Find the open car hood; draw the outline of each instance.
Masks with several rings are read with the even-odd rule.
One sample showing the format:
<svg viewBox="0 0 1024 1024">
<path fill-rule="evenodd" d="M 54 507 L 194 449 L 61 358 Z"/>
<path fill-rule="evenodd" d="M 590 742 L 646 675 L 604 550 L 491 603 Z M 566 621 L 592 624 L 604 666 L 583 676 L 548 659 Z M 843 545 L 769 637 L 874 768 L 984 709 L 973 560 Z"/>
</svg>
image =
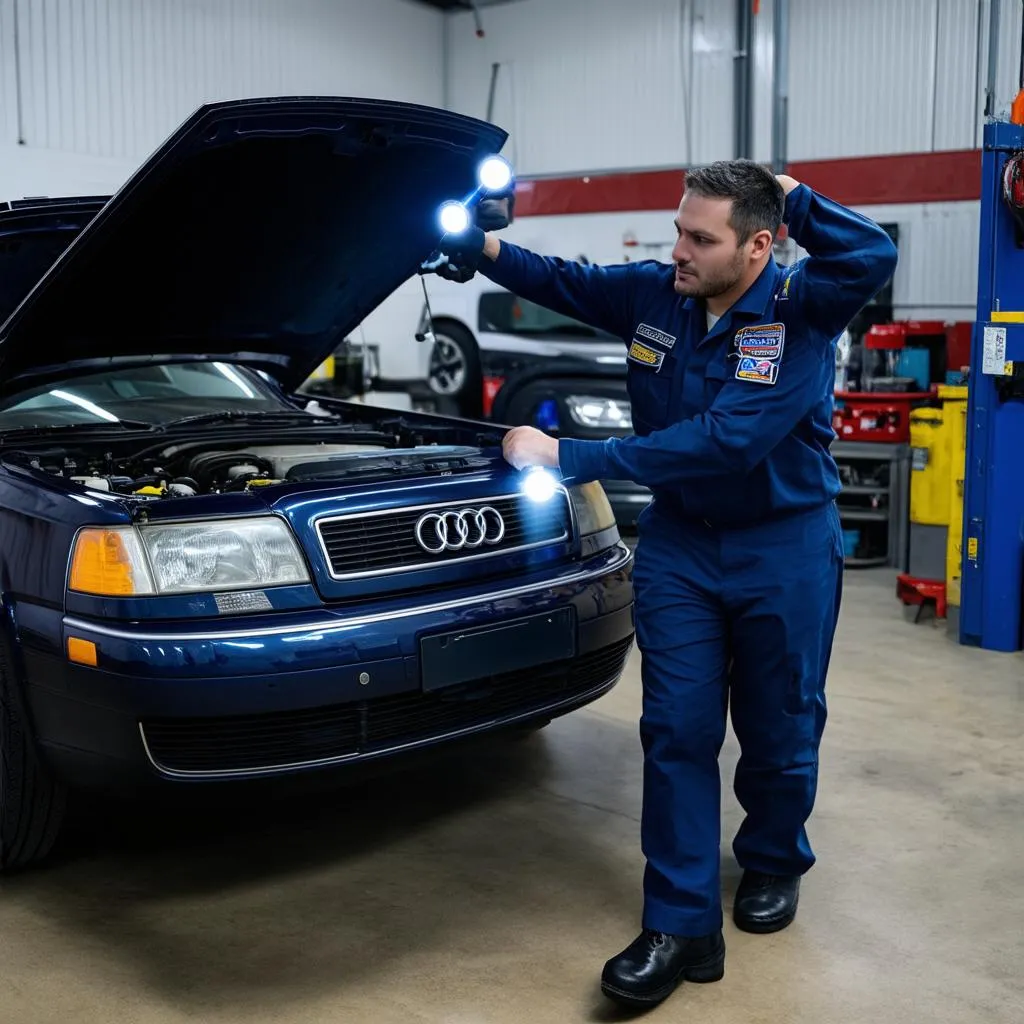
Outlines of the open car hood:
<svg viewBox="0 0 1024 1024">
<path fill-rule="evenodd" d="M 53 199 L 37 198 L 0 203 L 0 325 L 7 319 L 50 267 L 110 198 L 110 196 Z"/>
<path fill-rule="evenodd" d="M 348 334 L 425 260 L 441 238 L 436 213 L 444 200 L 463 198 L 476 188 L 479 162 L 503 147 L 508 134 L 490 123 L 432 108 L 387 101 L 317 97 L 256 99 L 205 105 L 184 123 L 110 200 L 27 201 L 0 209 L 0 248 L 17 271 L 0 297 L 0 396 L 122 362 L 217 358 L 268 371 L 286 388 L 296 389 Z"/>
</svg>

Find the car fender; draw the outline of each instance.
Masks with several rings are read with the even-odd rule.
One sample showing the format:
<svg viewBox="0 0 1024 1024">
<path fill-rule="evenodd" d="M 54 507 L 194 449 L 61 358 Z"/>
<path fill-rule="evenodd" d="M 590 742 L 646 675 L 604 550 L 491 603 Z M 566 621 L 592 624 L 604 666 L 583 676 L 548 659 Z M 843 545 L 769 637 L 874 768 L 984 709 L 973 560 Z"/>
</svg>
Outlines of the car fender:
<svg viewBox="0 0 1024 1024">
<path fill-rule="evenodd" d="M 24 690 L 25 667 L 21 647 L 21 642 L 18 625 L 17 606 L 6 560 L 0 558 L 0 607 L 2 614 L 0 621 L 0 672 L 4 675 L 3 684 L 6 691 L 2 698 L 14 701 L 17 714 L 25 716 L 27 707 L 27 695 Z"/>
</svg>

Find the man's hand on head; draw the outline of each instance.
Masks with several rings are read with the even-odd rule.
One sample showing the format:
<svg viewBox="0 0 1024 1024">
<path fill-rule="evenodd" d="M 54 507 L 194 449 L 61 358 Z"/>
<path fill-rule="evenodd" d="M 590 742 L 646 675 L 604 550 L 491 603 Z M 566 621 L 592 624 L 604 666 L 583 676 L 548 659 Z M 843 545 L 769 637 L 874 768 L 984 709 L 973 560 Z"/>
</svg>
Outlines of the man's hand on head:
<svg viewBox="0 0 1024 1024">
<path fill-rule="evenodd" d="M 782 187 L 785 194 L 787 195 L 801 184 L 800 182 L 791 176 L 782 174 L 784 175 L 776 175 L 776 179 Z"/>
<path fill-rule="evenodd" d="M 519 469 L 538 466 L 548 468 L 558 468 L 559 462 L 558 440 L 533 427 L 527 426 L 518 426 L 507 432 L 503 441 L 503 456 L 514 468 Z"/>
</svg>

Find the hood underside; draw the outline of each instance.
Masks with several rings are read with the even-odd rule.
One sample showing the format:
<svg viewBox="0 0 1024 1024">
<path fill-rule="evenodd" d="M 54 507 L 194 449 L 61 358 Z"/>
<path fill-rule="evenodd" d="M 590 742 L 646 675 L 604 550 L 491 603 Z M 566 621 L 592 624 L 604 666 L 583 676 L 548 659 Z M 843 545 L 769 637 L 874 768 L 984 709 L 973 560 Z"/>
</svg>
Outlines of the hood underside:
<svg viewBox="0 0 1024 1024">
<path fill-rule="evenodd" d="M 0 325 L 9 317 L 51 266 L 106 203 L 110 196 L 53 199 L 37 198 L 0 203 Z"/>
<path fill-rule="evenodd" d="M 211 357 L 266 369 L 287 388 L 297 388 L 357 325 L 420 266 L 441 237 L 436 215 L 440 203 L 472 193 L 480 160 L 502 149 L 508 134 L 491 124 L 433 108 L 383 101 L 317 97 L 245 100 L 201 107 L 106 204 L 70 201 L 32 207 L 36 232 L 32 245 L 11 212 L 0 215 L 0 245 L 24 247 L 19 280 L 8 293 L 7 303 L 21 302 L 0 327 L 0 399 L 32 386 L 125 360 Z M 46 260 L 46 244 L 57 250 L 77 231 L 77 237 L 52 266 Z M 63 209 L 66 235 L 55 229 L 54 217 Z M 27 281 L 43 275 L 23 299 Z M 0 291 L 0 318 L 8 314 Z"/>
</svg>

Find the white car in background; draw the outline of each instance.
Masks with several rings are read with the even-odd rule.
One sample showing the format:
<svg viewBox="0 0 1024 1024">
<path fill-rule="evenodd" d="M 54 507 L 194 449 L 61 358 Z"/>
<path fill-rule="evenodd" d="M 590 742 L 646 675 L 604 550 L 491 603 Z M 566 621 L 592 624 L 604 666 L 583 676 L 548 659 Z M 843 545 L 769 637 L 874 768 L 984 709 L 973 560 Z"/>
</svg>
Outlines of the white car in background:
<svg viewBox="0 0 1024 1024">
<path fill-rule="evenodd" d="M 568 359 L 606 367 L 616 367 L 624 381 L 626 369 L 625 348 L 621 339 L 517 297 L 479 274 L 465 285 L 437 279 L 429 280 L 429 303 L 424 303 L 417 336 L 423 337 L 432 323 L 436 341 L 428 356 L 426 375 L 429 388 L 438 395 L 454 400 L 467 415 L 489 415 L 498 391 L 516 372 L 536 366 L 538 360 Z"/>
</svg>

